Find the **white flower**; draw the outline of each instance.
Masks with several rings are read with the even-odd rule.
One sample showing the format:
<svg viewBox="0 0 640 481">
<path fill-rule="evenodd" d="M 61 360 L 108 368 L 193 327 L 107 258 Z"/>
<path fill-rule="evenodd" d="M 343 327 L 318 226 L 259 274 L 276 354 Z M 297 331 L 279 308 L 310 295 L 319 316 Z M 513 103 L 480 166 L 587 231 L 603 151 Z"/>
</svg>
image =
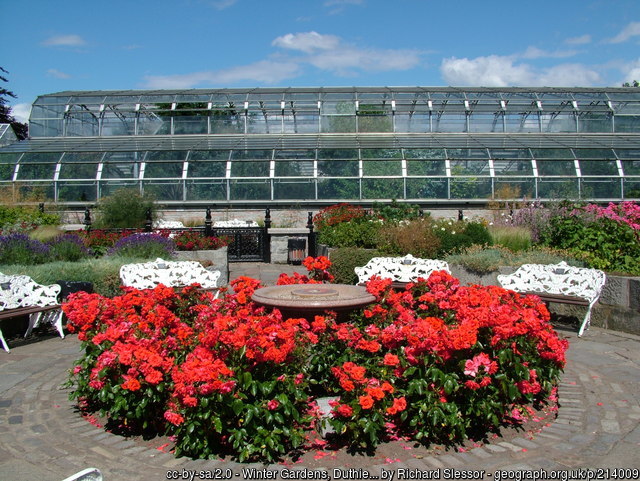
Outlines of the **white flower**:
<svg viewBox="0 0 640 481">
<path fill-rule="evenodd" d="M 455 234 L 457 232 L 453 231 L 452 230 L 451 234 Z"/>
<path fill-rule="evenodd" d="M 443 231 L 445 231 L 445 228 L 443 227 L 440 229 Z"/>
</svg>

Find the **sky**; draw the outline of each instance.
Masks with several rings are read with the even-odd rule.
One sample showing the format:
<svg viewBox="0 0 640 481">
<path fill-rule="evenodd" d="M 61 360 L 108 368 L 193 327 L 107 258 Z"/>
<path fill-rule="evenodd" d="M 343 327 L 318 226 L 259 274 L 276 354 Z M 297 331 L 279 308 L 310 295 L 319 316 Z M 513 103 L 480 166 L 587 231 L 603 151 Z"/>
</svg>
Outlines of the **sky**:
<svg viewBox="0 0 640 481">
<path fill-rule="evenodd" d="M 172 89 L 209 88 L 357 86 L 483 86 L 562 87 L 617 86 L 640 78 L 640 0 L 537 0 L 528 2 L 495 0 L 475 1 L 455 0 L 163 0 L 0 0 L 0 66 L 7 70 L 5 87 L 18 97 L 8 100 L 17 119 L 26 122 L 31 105 L 38 95 L 69 90 Z"/>
</svg>

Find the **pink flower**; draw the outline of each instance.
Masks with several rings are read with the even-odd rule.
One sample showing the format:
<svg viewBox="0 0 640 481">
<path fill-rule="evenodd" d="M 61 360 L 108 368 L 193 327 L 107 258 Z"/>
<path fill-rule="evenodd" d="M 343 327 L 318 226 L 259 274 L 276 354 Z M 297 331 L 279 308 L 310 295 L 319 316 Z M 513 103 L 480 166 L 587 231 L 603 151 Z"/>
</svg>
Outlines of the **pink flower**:
<svg viewBox="0 0 640 481">
<path fill-rule="evenodd" d="M 267 403 L 267 409 L 270 410 L 274 410 L 278 408 L 280 404 L 277 400 L 273 399 Z"/>
</svg>

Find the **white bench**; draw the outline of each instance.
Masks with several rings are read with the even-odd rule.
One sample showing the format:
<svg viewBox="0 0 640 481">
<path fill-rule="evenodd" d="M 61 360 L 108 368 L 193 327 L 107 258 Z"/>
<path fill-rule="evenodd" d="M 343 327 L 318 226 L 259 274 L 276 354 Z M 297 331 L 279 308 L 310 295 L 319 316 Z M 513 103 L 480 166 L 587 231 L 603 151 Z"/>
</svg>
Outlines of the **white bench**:
<svg viewBox="0 0 640 481">
<path fill-rule="evenodd" d="M 120 277 L 124 286 L 140 289 L 151 289 L 160 284 L 170 287 L 184 287 L 196 283 L 200 284 L 203 289 L 216 289 L 218 280 L 221 275 L 220 271 L 210 271 L 204 268 L 198 261 L 168 261 L 158 258 L 155 262 L 126 264 L 120 268 Z"/>
<path fill-rule="evenodd" d="M 515 273 L 507 275 L 498 275 L 497 279 L 502 287 L 524 294 L 536 294 L 544 301 L 588 306 L 587 312 L 578 332 L 579 338 L 589 326 L 592 306 L 597 302 L 607 277 L 603 271 L 595 269 L 574 267 L 567 265 L 564 261 L 557 264 L 544 265 L 540 264 L 524 264 Z"/>
<path fill-rule="evenodd" d="M 29 316 L 29 322 L 25 337 L 29 335 L 32 331 L 42 321 L 48 322 L 54 325 L 60 336 L 64 338 L 62 323 L 62 312 L 58 301 L 61 285 L 55 284 L 46 286 L 38 284 L 28 276 L 20 275 L 5 275 L 0 273 L 0 319 L 8 319 L 23 316 Z M 5 351 L 10 352 L 9 348 L 0 329 L 0 342 Z"/>
<path fill-rule="evenodd" d="M 365 284 L 371 277 L 376 276 L 391 279 L 396 287 L 400 287 L 404 284 L 415 281 L 419 278 L 427 279 L 434 271 L 443 271 L 450 272 L 449 267 L 447 262 L 441 260 L 416 258 L 409 254 L 403 257 L 374 257 L 364 266 L 353 269 L 358 277 L 358 284 Z"/>
</svg>

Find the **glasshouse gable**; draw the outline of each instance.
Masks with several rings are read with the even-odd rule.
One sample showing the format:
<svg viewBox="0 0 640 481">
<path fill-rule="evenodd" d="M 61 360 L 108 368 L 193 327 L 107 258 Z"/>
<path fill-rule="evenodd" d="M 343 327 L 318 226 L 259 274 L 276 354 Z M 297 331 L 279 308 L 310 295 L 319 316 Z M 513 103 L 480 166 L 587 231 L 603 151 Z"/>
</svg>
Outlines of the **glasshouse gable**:
<svg viewBox="0 0 640 481">
<path fill-rule="evenodd" d="M 450 204 L 484 204 L 493 198 L 580 199 L 605 202 L 640 198 L 640 89 L 636 88 L 299 88 L 124 91 L 72 91 L 43 95 L 34 102 L 29 122 L 30 139 L 0 147 L 0 186 L 11 189 L 17 199 L 38 196 L 72 207 L 83 206 L 126 186 L 153 193 L 156 199 L 167 206 L 244 206 L 276 203 L 280 205 L 326 205 L 342 201 L 362 203 L 395 199 L 423 205 Z"/>
</svg>

